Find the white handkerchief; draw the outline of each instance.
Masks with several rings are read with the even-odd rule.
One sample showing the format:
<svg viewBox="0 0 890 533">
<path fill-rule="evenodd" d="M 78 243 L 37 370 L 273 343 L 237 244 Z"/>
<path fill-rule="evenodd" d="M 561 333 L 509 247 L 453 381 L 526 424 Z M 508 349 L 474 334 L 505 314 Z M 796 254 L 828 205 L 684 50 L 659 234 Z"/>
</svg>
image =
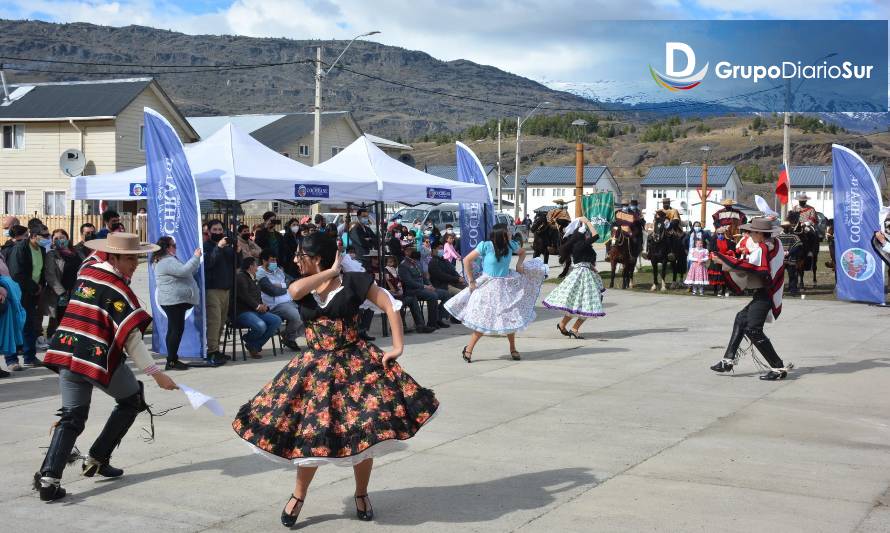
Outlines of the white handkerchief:
<svg viewBox="0 0 890 533">
<path fill-rule="evenodd" d="M 186 396 L 194 410 L 196 410 L 203 406 L 212 412 L 215 416 L 224 416 L 224 410 L 221 404 L 214 398 L 194 389 L 182 384 L 178 384 L 179 388 Z"/>
</svg>

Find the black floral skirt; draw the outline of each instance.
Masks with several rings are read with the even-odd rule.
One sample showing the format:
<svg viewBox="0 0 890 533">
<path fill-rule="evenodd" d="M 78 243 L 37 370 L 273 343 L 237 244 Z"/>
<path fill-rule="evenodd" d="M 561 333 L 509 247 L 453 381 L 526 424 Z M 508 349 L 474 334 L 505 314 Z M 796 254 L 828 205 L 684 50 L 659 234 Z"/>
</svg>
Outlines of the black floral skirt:
<svg viewBox="0 0 890 533">
<path fill-rule="evenodd" d="M 411 438 L 431 418 L 438 408 L 438 402 L 431 390 L 422 387 L 395 362 L 387 371 L 382 364 L 383 351 L 374 345 L 359 339 L 355 320 L 337 320 L 324 318 L 306 324 L 308 349 L 297 355 L 249 402 L 241 407 L 232 425 L 237 434 L 262 454 L 306 466 L 332 463 L 347 466 L 398 448 L 392 444 Z"/>
</svg>

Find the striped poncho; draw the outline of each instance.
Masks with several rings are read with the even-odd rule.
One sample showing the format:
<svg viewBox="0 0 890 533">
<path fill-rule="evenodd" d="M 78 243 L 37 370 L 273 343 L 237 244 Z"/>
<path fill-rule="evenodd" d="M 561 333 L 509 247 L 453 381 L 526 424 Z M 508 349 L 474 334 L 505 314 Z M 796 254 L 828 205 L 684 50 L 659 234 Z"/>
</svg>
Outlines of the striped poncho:
<svg viewBox="0 0 890 533">
<path fill-rule="evenodd" d="M 92 379 L 102 385 L 107 385 L 115 371 L 125 358 L 124 347 L 130 333 L 137 329 L 143 333 L 151 321 L 151 317 L 140 305 L 136 296 L 121 277 L 110 271 L 94 266 L 86 266 L 80 272 L 64 316 L 50 343 L 43 363 L 49 366 L 59 368 L 63 367 Z"/>
<path fill-rule="evenodd" d="M 760 277 L 764 283 L 750 283 L 751 288 L 762 286 L 769 294 L 772 304 L 772 314 L 766 318 L 770 322 L 779 317 L 782 309 L 782 296 L 785 276 L 784 271 L 784 251 L 781 242 L 776 237 L 770 237 L 760 244 L 755 242 L 746 234 L 736 246 L 736 257 L 717 252 L 716 254 L 729 269 L 729 275 L 725 276 L 727 285 L 735 292 L 742 292 L 745 288 L 749 288 L 749 281 L 751 277 Z"/>
</svg>

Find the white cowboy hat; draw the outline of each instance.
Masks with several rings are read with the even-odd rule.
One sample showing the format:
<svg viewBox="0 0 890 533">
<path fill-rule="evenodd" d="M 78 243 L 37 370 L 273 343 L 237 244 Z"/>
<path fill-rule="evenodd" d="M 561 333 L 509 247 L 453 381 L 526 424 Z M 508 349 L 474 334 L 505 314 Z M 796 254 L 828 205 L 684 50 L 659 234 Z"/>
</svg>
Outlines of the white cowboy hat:
<svg viewBox="0 0 890 533">
<path fill-rule="evenodd" d="M 96 239 L 85 242 L 85 246 L 91 249 L 112 254 L 141 254 L 154 252 L 160 250 L 159 246 L 148 243 L 140 242 L 138 235 L 130 233 L 118 232 L 114 233 L 109 233 L 105 239 Z"/>
</svg>

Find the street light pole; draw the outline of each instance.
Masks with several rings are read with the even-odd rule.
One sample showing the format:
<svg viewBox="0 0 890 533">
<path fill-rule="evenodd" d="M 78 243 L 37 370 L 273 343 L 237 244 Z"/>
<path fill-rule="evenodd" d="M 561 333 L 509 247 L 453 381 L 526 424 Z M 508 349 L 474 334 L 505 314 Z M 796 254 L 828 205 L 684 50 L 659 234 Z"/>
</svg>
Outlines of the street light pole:
<svg viewBox="0 0 890 533">
<path fill-rule="evenodd" d="M 689 190 L 688 169 L 688 165 L 692 163 L 689 161 L 685 161 L 680 164 L 684 165 L 685 175 L 685 180 L 684 201 L 685 205 L 684 210 L 687 220 L 688 220 L 689 216 Z"/>
<path fill-rule="evenodd" d="M 826 191 L 825 193 L 826 185 L 826 181 L 828 170 L 826 169 L 821 169 L 822 177 L 822 188 L 821 192 L 822 206 L 822 210 L 823 216 L 825 213 L 825 201 Z"/>
<path fill-rule="evenodd" d="M 355 40 L 359 38 L 381 33 L 378 31 L 372 31 L 355 36 L 351 40 L 326 71 L 322 70 L 322 46 L 317 47 L 315 78 L 315 91 L 314 122 L 313 143 L 312 156 L 313 166 L 320 164 L 320 137 L 322 105 L 322 80 L 333 68 Z M 316 215 L 319 212 L 320 204 L 316 203 L 312 205 L 311 212 Z"/>
<path fill-rule="evenodd" d="M 708 155 L 711 148 L 707 145 L 700 148 L 705 153 L 703 161 L 701 176 L 701 225 L 704 229 L 707 215 L 706 211 L 707 207 L 708 189 Z"/>
<path fill-rule="evenodd" d="M 523 123 L 539 108 L 543 105 L 547 105 L 551 102 L 545 101 L 540 103 L 527 114 L 525 118 L 517 117 L 517 127 L 516 146 L 514 174 L 514 219 L 519 217 L 519 193 L 520 171 L 520 144 L 521 128 Z"/>
<path fill-rule="evenodd" d="M 498 123 L 498 129 L 497 148 L 498 152 L 497 157 L 497 210 L 499 214 L 502 209 L 502 189 L 501 158 L 501 121 L 499 118 Z"/>
</svg>

